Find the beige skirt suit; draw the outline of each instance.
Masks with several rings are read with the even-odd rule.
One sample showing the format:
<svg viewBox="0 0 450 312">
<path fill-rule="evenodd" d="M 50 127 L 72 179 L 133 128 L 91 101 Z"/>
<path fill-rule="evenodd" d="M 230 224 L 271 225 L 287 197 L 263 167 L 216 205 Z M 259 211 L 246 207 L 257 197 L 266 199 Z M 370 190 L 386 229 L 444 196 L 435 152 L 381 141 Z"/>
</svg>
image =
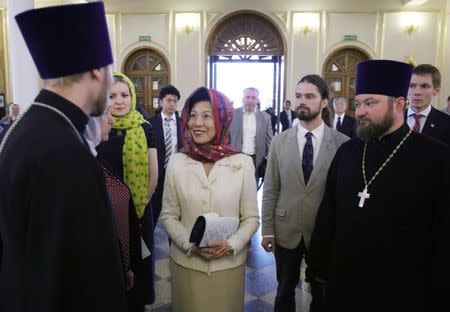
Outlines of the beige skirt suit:
<svg viewBox="0 0 450 312">
<path fill-rule="evenodd" d="M 221 311 L 228 312 L 243 311 L 244 299 L 244 271 L 248 242 L 259 226 L 259 216 L 257 206 L 256 187 L 254 179 L 254 167 L 252 159 L 248 156 L 243 154 L 235 154 L 217 161 L 207 177 L 201 162 L 194 160 L 181 152 L 171 157 L 166 172 L 161 220 L 164 227 L 172 241 L 170 252 L 172 310 L 176 312 L 203 311 Z M 217 212 L 220 216 L 231 217 L 238 217 L 240 221 L 238 230 L 228 238 L 228 242 L 235 252 L 231 255 L 210 261 L 189 253 L 192 245 L 189 241 L 190 232 L 198 216 L 210 212 Z"/>
</svg>

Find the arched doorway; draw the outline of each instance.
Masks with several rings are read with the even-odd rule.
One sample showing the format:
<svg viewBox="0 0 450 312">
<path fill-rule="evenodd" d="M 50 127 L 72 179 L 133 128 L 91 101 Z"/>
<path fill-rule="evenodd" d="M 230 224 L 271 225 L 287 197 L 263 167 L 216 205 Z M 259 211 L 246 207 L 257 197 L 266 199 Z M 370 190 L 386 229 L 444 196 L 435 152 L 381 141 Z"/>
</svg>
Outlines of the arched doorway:
<svg viewBox="0 0 450 312">
<path fill-rule="evenodd" d="M 209 65 L 208 72 L 208 82 L 211 87 L 222 91 L 233 100 L 236 107 L 241 105 L 242 91 L 245 87 L 253 86 L 260 90 L 261 109 L 271 107 L 278 112 L 280 100 L 283 96 L 284 88 L 283 82 L 284 78 L 284 63 L 285 45 L 281 33 L 275 24 L 267 17 L 257 12 L 251 11 L 241 11 L 230 14 L 219 21 L 209 36 L 207 46 L 208 61 Z"/>
<path fill-rule="evenodd" d="M 356 65 L 362 61 L 368 60 L 371 58 L 364 52 L 355 48 L 343 48 L 333 53 L 327 58 L 323 71 L 323 76 L 329 85 L 330 95 L 330 100 L 336 97 L 341 96 L 346 98 L 349 104 L 347 109 L 349 114 L 354 115 L 354 109 L 353 100 L 355 96 Z"/>
<path fill-rule="evenodd" d="M 158 98 L 160 90 L 167 85 L 170 84 L 170 72 L 168 62 L 162 54 L 155 50 L 148 48 L 144 48 L 135 51 L 129 55 L 124 64 L 124 72 L 132 81 L 136 90 L 136 97 L 137 105 L 143 106 L 150 115 L 154 115 L 155 110 L 158 108 Z"/>
</svg>

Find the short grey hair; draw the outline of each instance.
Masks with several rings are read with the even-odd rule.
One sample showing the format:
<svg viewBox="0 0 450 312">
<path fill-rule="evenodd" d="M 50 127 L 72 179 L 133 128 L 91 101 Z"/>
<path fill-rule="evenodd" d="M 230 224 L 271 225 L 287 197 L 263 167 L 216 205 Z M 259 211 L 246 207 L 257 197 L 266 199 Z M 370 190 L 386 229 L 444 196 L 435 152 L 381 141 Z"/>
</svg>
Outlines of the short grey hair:
<svg viewBox="0 0 450 312">
<path fill-rule="evenodd" d="M 258 93 L 259 96 L 259 90 L 257 88 L 253 87 L 248 87 L 244 89 L 243 92 L 244 93 L 247 91 L 254 91 Z"/>
<path fill-rule="evenodd" d="M 341 96 L 339 96 L 333 99 L 333 107 L 334 107 L 337 100 L 342 99 L 343 99 L 346 105 L 347 105 L 347 101 L 345 97 Z"/>
<path fill-rule="evenodd" d="M 85 73 L 83 72 L 84 73 L 79 73 L 71 75 L 60 77 L 48 79 L 43 80 L 45 86 L 62 87 L 67 87 L 75 83 L 80 81 Z"/>
</svg>

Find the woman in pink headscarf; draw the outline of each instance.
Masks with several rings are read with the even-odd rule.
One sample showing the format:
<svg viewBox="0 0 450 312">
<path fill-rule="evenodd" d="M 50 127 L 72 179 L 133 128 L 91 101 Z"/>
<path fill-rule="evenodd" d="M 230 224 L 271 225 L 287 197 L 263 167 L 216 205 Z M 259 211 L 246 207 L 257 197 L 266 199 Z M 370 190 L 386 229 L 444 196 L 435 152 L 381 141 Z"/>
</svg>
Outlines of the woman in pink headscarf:
<svg viewBox="0 0 450 312">
<path fill-rule="evenodd" d="M 201 87 L 194 91 L 186 101 L 182 114 L 182 123 L 184 146 L 182 152 L 171 156 L 166 172 L 161 220 L 172 242 L 170 250 L 171 263 L 172 307 L 173 311 L 243 311 L 244 299 L 244 272 L 247 253 L 247 245 L 259 225 L 253 160 L 248 156 L 240 153 L 228 144 L 229 132 L 233 111 L 228 99 L 218 91 Z M 189 240 L 191 230 L 199 216 L 212 211 L 222 217 L 235 217 L 239 223 L 238 229 L 226 239 L 207 242 L 207 247 L 201 248 Z"/>
</svg>

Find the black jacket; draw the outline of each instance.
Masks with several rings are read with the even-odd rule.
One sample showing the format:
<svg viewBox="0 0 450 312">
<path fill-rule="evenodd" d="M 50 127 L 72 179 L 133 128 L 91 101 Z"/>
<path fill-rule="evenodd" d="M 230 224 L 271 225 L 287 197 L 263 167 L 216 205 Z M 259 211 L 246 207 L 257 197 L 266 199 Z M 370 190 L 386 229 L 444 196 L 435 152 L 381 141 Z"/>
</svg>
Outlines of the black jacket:
<svg viewBox="0 0 450 312">
<path fill-rule="evenodd" d="M 340 128 L 336 130 L 346 135 L 352 139 L 353 138 L 356 136 L 356 119 L 353 117 L 345 114 Z"/>
</svg>

